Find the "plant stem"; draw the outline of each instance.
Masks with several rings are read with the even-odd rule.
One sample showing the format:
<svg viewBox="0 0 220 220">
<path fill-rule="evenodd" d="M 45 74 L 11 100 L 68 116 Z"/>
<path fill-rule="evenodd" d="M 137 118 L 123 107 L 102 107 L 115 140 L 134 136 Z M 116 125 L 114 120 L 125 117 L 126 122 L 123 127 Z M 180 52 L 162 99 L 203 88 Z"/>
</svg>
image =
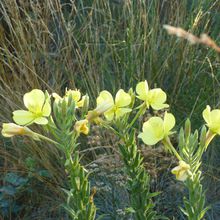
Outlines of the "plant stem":
<svg viewBox="0 0 220 220">
<path fill-rule="evenodd" d="M 165 147 L 167 147 L 168 150 L 174 154 L 177 158 L 177 159 L 181 161 L 182 159 L 178 152 L 176 150 L 170 141 L 169 137 L 168 136 L 164 138 L 166 139 L 163 139 L 162 143 L 163 143 Z"/>
<path fill-rule="evenodd" d="M 143 162 L 143 158 L 138 150 L 135 140 L 134 136 L 131 134 L 129 138 L 125 138 L 119 146 L 120 152 L 126 168 L 126 173 L 129 177 L 128 184 L 128 190 L 130 195 L 131 207 L 133 215 L 135 220 L 151 220 L 155 219 L 156 213 L 153 209 L 154 205 L 151 198 L 155 196 L 159 193 L 150 193 L 150 178 L 148 174 L 145 169 Z"/>
<path fill-rule="evenodd" d="M 131 122 L 127 127 L 127 130 L 129 130 L 137 120 L 144 112 L 146 109 L 146 105 L 144 102 L 141 107 Z"/>
</svg>

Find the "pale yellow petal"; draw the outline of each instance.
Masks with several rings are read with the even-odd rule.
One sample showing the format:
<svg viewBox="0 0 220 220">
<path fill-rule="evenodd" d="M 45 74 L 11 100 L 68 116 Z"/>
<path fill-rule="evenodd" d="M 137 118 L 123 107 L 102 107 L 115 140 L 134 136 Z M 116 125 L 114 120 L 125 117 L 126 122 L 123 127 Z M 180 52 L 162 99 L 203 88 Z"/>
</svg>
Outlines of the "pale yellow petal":
<svg viewBox="0 0 220 220">
<path fill-rule="evenodd" d="M 188 174 L 187 171 L 181 170 L 178 174 L 177 176 L 176 174 L 176 179 L 180 181 L 184 181 L 188 178 Z"/>
<path fill-rule="evenodd" d="M 150 119 L 143 124 L 143 132 L 146 132 L 150 130 L 154 131 L 156 133 L 163 133 L 163 120 L 159 117 L 151 117 Z"/>
<path fill-rule="evenodd" d="M 86 119 L 82 120 L 76 122 L 74 127 L 75 129 L 78 133 L 82 133 L 86 135 L 89 133 L 88 120 Z"/>
<path fill-rule="evenodd" d="M 31 112 L 23 110 L 17 110 L 13 112 L 13 120 L 19 125 L 27 125 L 33 123 L 35 118 L 37 118 L 34 116 L 36 115 Z"/>
<path fill-rule="evenodd" d="M 108 121 L 112 121 L 114 117 L 114 112 L 115 114 L 114 109 L 112 109 L 110 110 L 105 112 L 104 115 Z"/>
<path fill-rule="evenodd" d="M 28 110 L 34 113 L 38 113 L 41 112 L 43 105 L 45 101 L 45 95 L 42 90 L 36 89 L 35 89 L 30 92 L 25 94 L 23 98 L 24 104 Z"/>
<path fill-rule="evenodd" d="M 207 124 L 207 125 L 212 132 L 215 133 L 220 134 L 220 111 L 219 109 L 215 109 L 211 111 L 211 110 L 210 106 L 207 106 L 205 110 L 203 112 L 203 117 Z"/>
<path fill-rule="evenodd" d="M 219 109 L 215 109 L 211 111 L 210 114 L 211 123 L 215 123 L 216 125 L 220 126 L 219 124 L 220 120 L 220 110 Z"/>
<path fill-rule="evenodd" d="M 26 127 L 20 126 L 14 123 L 3 123 L 2 135 L 6 137 L 11 137 L 17 135 L 26 135 L 31 137 L 37 140 L 39 140 L 39 138 L 36 133 L 35 133 L 28 128 Z"/>
<path fill-rule="evenodd" d="M 170 131 L 175 125 L 175 116 L 174 118 L 173 114 L 165 112 L 164 119 L 164 131 L 165 135 L 168 135 Z"/>
<path fill-rule="evenodd" d="M 83 96 L 81 100 L 76 103 L 78 105 L 76 107 L 80 108 L 81 106 L 82 108 L 86 99 L 86 96 Z"/>
<path fill-rule="evenodd" d="M 125 90 L 121 89 L 117 92 L 115 100 L 115 105 L 118 107 L 123 107 L 128 106 L 131 102 L 131 96 L 127 93 L 123 91 Z"/>
<path fill-rule="evenodd" d="M 79 90 L 66 90 L 66 94 L 65 95 L 66 97 L 71 96 L 75 102 L 78 102 L 80 100 L 81 96 L 81 94 Z"/>
<path fill-rule="evenodd" d="M 155 144 L 164 138 L 163 124 L 163 120 L 161 118 L 157 117 L 153 117 L 148 120 L 148 121 L 143 124 L 143 132 L 140 136 L 145 143 L 149 145 L 151 145 Z"/>
<path fill-rule="evenodd" d="M 48 117 L 51 113 L 51 107 L 49 102 L 47 100 L 44 105 L 42 110 L 42 114 L 43 116 L 47 116 Z"/>
<path fill-rule="evenodd" d="M 188 172 L 190 171 L 190 168 L 189 164 L 188 164 L 183 161 L 179 161 L 179 166 L 176 167 L 171 170 L 172 174 L 176 175 L 176 179 L 181 181 L 185 181 L 188 177 L 189 176 Z"/>
<path fill-rule="evenodd" d="M 138 135 L 139 139 L 140 137 L 144 143 L 148 145 L 154 145 L 160 141 L 161 139 L 155 136 L 155 133 L 151 131 L 148 131 L 148 133 L 143 133 L 143 132 Z"/>
<path fill-rule="evenodd" d="M 97 106 L 102 104 L 103 102 L 108 103 L 113 106 L 114 105 L 114 101 L 112 96 L 111 93 L 105 90 L 101 92 L 100 93 L 96 100 L 97 102 Z"/>
<path fill-rule="evenodd" d="M 158 88 L 154 89 L 153 89 L 149 91 L 148 96 L 148 100 L 149 106 L 150 104 L 152 108 L 156 110 L 158 110 L 169 107 L 169 105 L 164 103 L 165 101 L 166 103 L 166 98 L 167 98 L 166 94 L 162 89 Z"/>
<path fill-rule="evenodd" d="M 204 119 L 207 124 L 211 123 L 210 122 L 210 115 L 211 109 L 209 105 L 208 106 L 207 104 L 206 109 L 204 109 L 202 114 Z"/>
<path fill-rule="evenodd" d="M 116 119 L 120 118 L 121 117 L 127 113 L 131 112 L 133 110 L 129 108 L 117 108 L 117 110 L 115 112 Z"/>
<path fill-rule="evenodd" d="M 35 118 L 34 123 L 38 124 L 45 125 L 49 122 L 48 121 L 45 117 L 38 117 L 40 118 Z"/>
<path fill-rule="evenodd" d="M 22 129 L 24 128 L 14 123 L 3 123 L 2 127 L 2 131 L 1 132 L 4 137 L 11 137 L 15 135 L 20 135 L 18 134 L 22 133 Z"/>
<path fill-rule="evenodd" d="M 149 90 L 147 81 L 145 81 L 147 80 L 143 81 L 137 84 L 136 89 L 137 94 L 138 94 L 137 98 L 138 98 L 145 101 L 147 97 L 148 92 Z"/>
<path fill-rule="evenodd" d="M 172 174 L 176 175 L 180 172 L 181 168 L 180 166 L 176 166 L 178 167 L 174 167 L 171 171 Z"/>
</svg>

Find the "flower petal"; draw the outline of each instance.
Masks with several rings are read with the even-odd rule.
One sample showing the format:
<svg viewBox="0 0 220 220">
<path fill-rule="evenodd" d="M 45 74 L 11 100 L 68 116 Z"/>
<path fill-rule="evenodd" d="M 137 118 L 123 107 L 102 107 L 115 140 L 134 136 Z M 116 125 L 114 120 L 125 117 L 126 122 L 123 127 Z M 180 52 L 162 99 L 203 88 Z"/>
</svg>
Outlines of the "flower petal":
<svg viewBox="0 0 220 220">
<path fill-rule="evenodd" d="M 34 116 L 36 115 L 31 112 L 23 110 L 17 110 L 13 112 L 13 120 L 19 125 L 26 125 L 31 124 L 33 123 L 35 118 L 37 118 Z"/>
<path fill-rule="evenodd" d="M 123 91 L 125 90 L 121 89 L 117 92 L 115 99 L 115 105 L 118 107 L 123 107 L 128 106 L 131 102 L 131 96 L 127 93 Z"/>
<path fill-rule="evenodd" d="M 167 98 L 166 94 L 162 89 L 158 88 L 154 89 L 153 89 L 149 91 L 148 96 L 148 100 L 149 106 L 150 104 L 152 108 L 156 110 L 158 110 L 169 107 L 169 105 L 164 103 L 165 101 L 166 103 L 166 98 Z"/>
<path fill-rule="evenodd" d="M 211 123 L 210 122 L 210 115 L 211 109 L 209 105 L 207 105 L 205 110 L 203 110 L 203 114 L 202 112 L 203 117 L 207 124 Z"/>
<path fill-rule="evenodd" d="M 66 90 L 66 92 L 65 96 L 68 97 L 70 94 L 71 96 L 76 103 L 80 100 L 81 96 L 81 94 L 79 90 Z"/>
<path fill-rule="evenodd" d="M 4 137 L 11 137 L 17 134 L 18 134 L 22 133 L 23 127 L 18 125 L 14 123 L 3 123 L 2 126 L 2 130 L 1 132 Z"/>
<path fill-rule="evenodd" d="M 155 144 L 164 138 L 163 124 L 163 120 L 161 118 L 157 117 L 153 117 L 148 120 L 148 121 L 143 124 L 143 134 L 142 132 L 139 136 L 146 144 L 151 145 Z"/>
<path fill-rule="evenodd" d="M 147 132 L 149 133 L 143 133 L 143 132 L 138 135 L 139 139 L 140 137 L 144 143 L 148 145 L 154 145 L 160 141 L 161 140 L 157 137 L 156 137 L 154 132 L 150 131 Z"/>
<path fill-rule="evenodd" d="M 118 108 L 115 112 L 116 119 L 120 118 L 121 117 L 127 113 L 131 112 L 133 110 L 129 108 Z"/>
<path fill-rule="evenodd" d="M 105 112 L 104 115 L 108 121 L 112 121 L 114 117 L 114 108 L 113 108 L 110 110 Z"/>
<path fill-rule="evenodd" d="M 203 117 L 207 124 L 207 125 L 212 132 L 215 133 L 220 134 L 220 111 L 219 109 L 215 109 L 211 111 L 210 105 L 209 107 L 208 104 L 206 108 L 203 112 Z"/>
<path fill-rule="evenodd" d="M 220 121 L 220 110 L 219 109 L 215 109 L 211 111 L 210 114 L 211 122 L 214 123 L 214 122 L 217 123 Z"/>
<path fill-rule="evenodd" d="M 97 106 L 103 103 L 104 102 L 106 102 L 112 105 L 112 106 L 114 105 L 114 101 L 112 96 L 111 93 L 105 90 L 101 92 L 100 93 L 96 100 L 97 102 Z"/>
<path fill-rule="evenodd" d="M 187 171 L 183 171 L 181 170 L 178 174 L 177 176 L 176 174 L 176 179 L 180 181 L 184 181 L 188 178 L 188 174 Z"/>
<path fill-rule="evenodd" d="M 147 80 L 143 81 L 137 84 L 136 89 L 137 94 L 138 94 L 137 98 L 142 100 L 146 100 L 147 96 L 149 90 L 147 81 L 145 81 Z"/>
<path fill-rule="evenodd" d="M 45 118 L 43 117 L 39 117 L 37 118 L 33 121 L 37 124 L 46 125 L 48 122 L 49 121 Z"/>
<path fill-rule="evenodd" d="M 189 176 L 188 171 L 190 171 L 190 167 L 189 164 L 188 164 L 183 161 L 179 161 L 179 166 L 173 168 L 171 171 L 172 174 L 176 175 L 176 179 L 181 181 L 185 181 L 188 177 Z"/>
<path fill-rule="evenodd" d="M 44 105 L 42 110 L 42 114 L 43 116 L 47 116 L 48 117 L 51 113 L 51 107 L 49 101 L 46 101 Z"/>
<path fill-rule="evenodd" d="M 86 119 L 78 121 L 75 123 L 74 129 L 79 133 L 82 133 L 86 135 L 89 133 L 88 120 Z"/>
<path fill-rule="evenodd" d="M 76 103 L 76 107 L 80 108 L 81 106 L 82 108 L 86 99 L 86 96 L 83 96 L 81 100 Z"/>
<path fill-rule="evenodd" d="M 170 131 L 175 125 L 175 116 L 174 118 L 173 114 L 165 112 L 164 119 L 164 131 L 165 135 L 168 135 Z"/>
<path fill-rule="evenodd" d="M 28 110 L 34 113 L 38 113 L 42 111 L 42 108 L 45 101 L 45 95 L 42 90 L 36 89 L 35 89 L 30 92 L 25 94 L 23 98 L 24 104 Z"/>
</svg>

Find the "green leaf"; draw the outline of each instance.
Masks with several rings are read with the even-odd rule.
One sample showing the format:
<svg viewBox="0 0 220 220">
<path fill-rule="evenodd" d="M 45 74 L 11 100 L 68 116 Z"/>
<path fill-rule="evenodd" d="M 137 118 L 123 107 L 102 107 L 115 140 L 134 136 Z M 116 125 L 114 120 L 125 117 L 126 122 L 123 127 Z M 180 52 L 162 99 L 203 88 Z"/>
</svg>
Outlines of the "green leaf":
<svg viewBox="0 0 220 220">
<path fill-rule="evenodd" d="M 191 124 L 190 119 L 187 119 L 185 123 L 185 136 L 186 140 L 188 140 L 191 133 Z"/>
<path fill-rule="evenodd" d="M 182 150 L 185 145 L 185 141 L 184 132 L 183 128 L 181 128 L 179 134 L 179 148 Z"/>
</svg>

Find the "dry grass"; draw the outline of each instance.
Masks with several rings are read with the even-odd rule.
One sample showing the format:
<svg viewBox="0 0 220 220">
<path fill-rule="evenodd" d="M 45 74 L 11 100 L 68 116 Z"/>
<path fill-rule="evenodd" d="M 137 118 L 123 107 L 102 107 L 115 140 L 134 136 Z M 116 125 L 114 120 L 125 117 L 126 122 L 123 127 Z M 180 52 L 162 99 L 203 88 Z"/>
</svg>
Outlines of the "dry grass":
<svg viewBox="0 0 220 220">
<path fill-rule="evenodd" d="M 172 35 L 176 35 L 178 37 L 183 38 L 187 40 L 192 44 L 203 44 L 211 48 L 220 53 L 220 47 L 206 34 L 201 34 L 200 37 L 198 37 L 188 32 L 183 29 L 178 27 L 174 27 L 169 25 L 164 25 L 163 27 L 167 30 L 168 34 Z"/>
</svg>

